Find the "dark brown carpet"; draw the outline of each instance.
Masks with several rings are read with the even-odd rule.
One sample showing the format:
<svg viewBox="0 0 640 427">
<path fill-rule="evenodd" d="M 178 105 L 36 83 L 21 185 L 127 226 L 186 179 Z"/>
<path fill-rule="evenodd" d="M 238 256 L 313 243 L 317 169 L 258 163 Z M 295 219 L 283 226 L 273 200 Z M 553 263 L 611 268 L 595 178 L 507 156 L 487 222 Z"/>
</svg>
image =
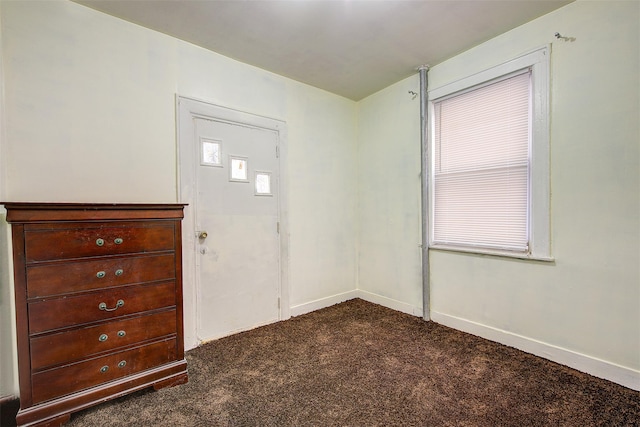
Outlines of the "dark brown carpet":
<svg viewBox="0 0 640 427">
<path fill-rule="evenodd" d="M 190 383 L 154 392 L 144 391 L 72 415 L 71 426 L 443 426 L 609 426 L 640 425 L 640 393 L 502 345 L 359 300 L 354 300 L 282 322 L 218 340 L 188 352 Z"/>
</svg>

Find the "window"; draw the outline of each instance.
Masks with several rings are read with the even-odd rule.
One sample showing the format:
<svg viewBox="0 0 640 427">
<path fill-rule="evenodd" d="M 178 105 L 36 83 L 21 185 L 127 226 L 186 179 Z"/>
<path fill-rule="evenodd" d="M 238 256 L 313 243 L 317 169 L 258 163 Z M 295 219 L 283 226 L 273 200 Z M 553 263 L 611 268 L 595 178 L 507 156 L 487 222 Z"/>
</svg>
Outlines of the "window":
<svg viewBox="0 0 640 427">
<path fill-rule="evenodd" d="M 273 194 L 271 188 L 271 172 L 255 171 L 255 195 L 263 196 L 272 196 Z"/>
<path fill-rule="evenodd" d="M 429 92 L 431 133 L 430 138 L 430 247 L 437 248 L 544 259 L 550 258 L 549 231 L 548 98 L 548 49 L 544 48 L 504 64 L 436 89 Z"/>
<path fill-rule="evenodd" d="M 221 148 L 222 142 L 218 140 L 212 140 L 201 138 L 201 160 L 200 164 L 204 166 L 211 166 L 222 167 L 222 161 Z"/>
<path fill-rule="evenodd" d="M 229 156 L 229 181 L 236 182 L 249 182 L 248 175 L 248 160 L 246 157 L 234 156 Z"/>
</svg>

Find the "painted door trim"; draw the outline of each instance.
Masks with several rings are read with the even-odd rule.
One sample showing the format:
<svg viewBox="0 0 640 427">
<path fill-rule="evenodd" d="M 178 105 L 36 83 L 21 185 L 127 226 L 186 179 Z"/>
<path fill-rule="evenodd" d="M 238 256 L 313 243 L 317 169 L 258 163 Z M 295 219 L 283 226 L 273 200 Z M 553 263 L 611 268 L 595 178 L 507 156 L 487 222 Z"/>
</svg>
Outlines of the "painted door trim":
<svg viewBox="0 0 640 427">
<path fill-rule="evenodd" d="M 195 187 L 196 177 L 196 169 L 199 163 L 195 143 L 195 119 L 200 118 L 231 123 L 274 131 L 278 134 L 280 179 L 279 184 L 280 252 L 280 320 L 285 320 L 291 317 L 290 305 L 289 268 L 289 236 L 287 152 L 287 126 L 284 121 L 228 108 L 203 101 L 176 95 L 177 157 L 177 199 L 182 203 L 189 204 L 184 209 L 185 216 L 183 222 L 183 289 L 185 350 L 197 347 L 199 343 L 197 336 L 197 292 L 195 219 L 196 207 Z"/>
</svg>

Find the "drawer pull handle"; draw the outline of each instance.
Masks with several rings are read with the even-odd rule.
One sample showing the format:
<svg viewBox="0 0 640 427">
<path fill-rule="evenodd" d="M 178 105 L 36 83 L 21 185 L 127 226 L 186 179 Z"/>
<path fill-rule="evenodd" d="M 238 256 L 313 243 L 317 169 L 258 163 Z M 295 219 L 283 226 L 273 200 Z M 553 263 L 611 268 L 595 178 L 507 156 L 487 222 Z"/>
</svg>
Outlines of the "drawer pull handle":
<svg viewBox="0 0 640 427">
<path fill-rule="evenodd" d="M 120 276 L 124 273 L 123 269 L 119 269 L 117 270 L 116 270 L 115 274 L 116 276 Z"/>
<path fill-rule="evenodd" d="M 106 275 L 107 274 L 103 271 L 99 271 L 98 273 L 97 271 L 96 277 L 99 278 L 104 278 Z"/>
<path fill-rule="evenodd" d="M 118 337 L 124 337 L 126 334 L 127 333 L 123 330 L 117 332 Z"/>
<path fill-rule="evenodd" d="M 104 241 L 102 238 L 98 238 L 96 241 L 96 245 L 99 246 L 103 246 L 105 242 Z"/>
<path fill-rule="evenodd" d="M 119 300 L 118 300 L 115 307 L 113 308 L 108 308 L 105 302 L 101 302 L 99 305 L 99 309 L 103 311 L 114 311 L 123 306 L 124 305 L 124 301 L 121 299 Z"/>
<path fill-rule="evenodd" d="M 123 239 L 121 238 L 116 238 L 114 241 L 114 243 L 118 245 L 123 243 Z"/>
<path fill-rule="evenodd" d="M 120 361 L 118 364 L 118 368 L 123 368 L 125 367 L 127 362 L 123 360 L 124 361 Z"/>
<path fill-rule="evenodd" d="M 100 371 L 102 373 L 106 373 L 108 370 L 110 368 L 106 365 L 102 367 L 101 366 Z"/>
<path fill-rule="evenodd" d="M 108 335 L 106 334 L 101 334 L 99 337 L 99 341 L 102 342 L 106 341 L 108 339 Z"/>
</svg>

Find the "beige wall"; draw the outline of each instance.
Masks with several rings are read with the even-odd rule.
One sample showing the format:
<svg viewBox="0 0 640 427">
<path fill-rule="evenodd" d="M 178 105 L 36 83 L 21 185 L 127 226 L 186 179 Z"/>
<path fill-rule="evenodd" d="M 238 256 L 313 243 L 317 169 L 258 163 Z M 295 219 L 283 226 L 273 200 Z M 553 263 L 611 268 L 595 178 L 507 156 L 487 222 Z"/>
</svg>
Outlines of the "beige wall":
<svg viewBox="0 0 640 427">
<path fill-rule="evenodd" d="M 355 235 L 357 169 L 356 102 L 295 82 L 67 1 L 5 2 L 0 3 L 7 128 L 2 144 L 2 169 L 7 175 L 5 201 L 126 202 L 177 202 L 177 175 L 175 101 L 176 94 L 286 121 L 288 126 L 290 264 L 290 304 L 294 306 L 354 290 L 356 281 Z M 18 391 L 11 372 L 6 370 L 13 353 L 11 342 L 11 293 L 7 278 L 2 276 L 2 342 L 0 352 L 3 367 L 0 396 Z M 0 249 L 1 272 L 7 272 L 8 258 Z"/>
<path fill-rule="evenodd" d="M 602 2 L 578 1 L 500 36 L 431 68 L 428 87 L 435 88 L 501 63 L 551 42 L 551 208 L 553 264 L 431 250 L 431 314 L 436 321 L 507 343 L 633 387 L 640 389 L 640 190 L 639 162 L 640 158 L 640 68 L 640 2 Z M 418 84 L 412 77 L 360 102 L 360 229 L 359 288 L 379 293 L 410 306 L 422 305 L 418 292 L 407 292 L 418 287 L 419 276 L 407 274 L 416 270 L 417 255 L 411 256 L 418 227 L 401 228 L 396 225 L 413 223 L 418 203 L 415 167 L 383 169 L 386 156 L 402 157 L 392 152 L 395 148 L 418 155 L 417 141 L 404 145 L 402 136 L 415 130 L 415 117 L 420 109 L 391 104 L 394 99 L 404 99 L 407 88 Z M 373 170 L 384 170 L 389 178 L 375 179 L 376 189 L 366 185 Z M 575 41 L 555 40 L 556 31 Z M 409 201 L 402 200 L 406 188 L 411 188 Z"/>
</svg>

